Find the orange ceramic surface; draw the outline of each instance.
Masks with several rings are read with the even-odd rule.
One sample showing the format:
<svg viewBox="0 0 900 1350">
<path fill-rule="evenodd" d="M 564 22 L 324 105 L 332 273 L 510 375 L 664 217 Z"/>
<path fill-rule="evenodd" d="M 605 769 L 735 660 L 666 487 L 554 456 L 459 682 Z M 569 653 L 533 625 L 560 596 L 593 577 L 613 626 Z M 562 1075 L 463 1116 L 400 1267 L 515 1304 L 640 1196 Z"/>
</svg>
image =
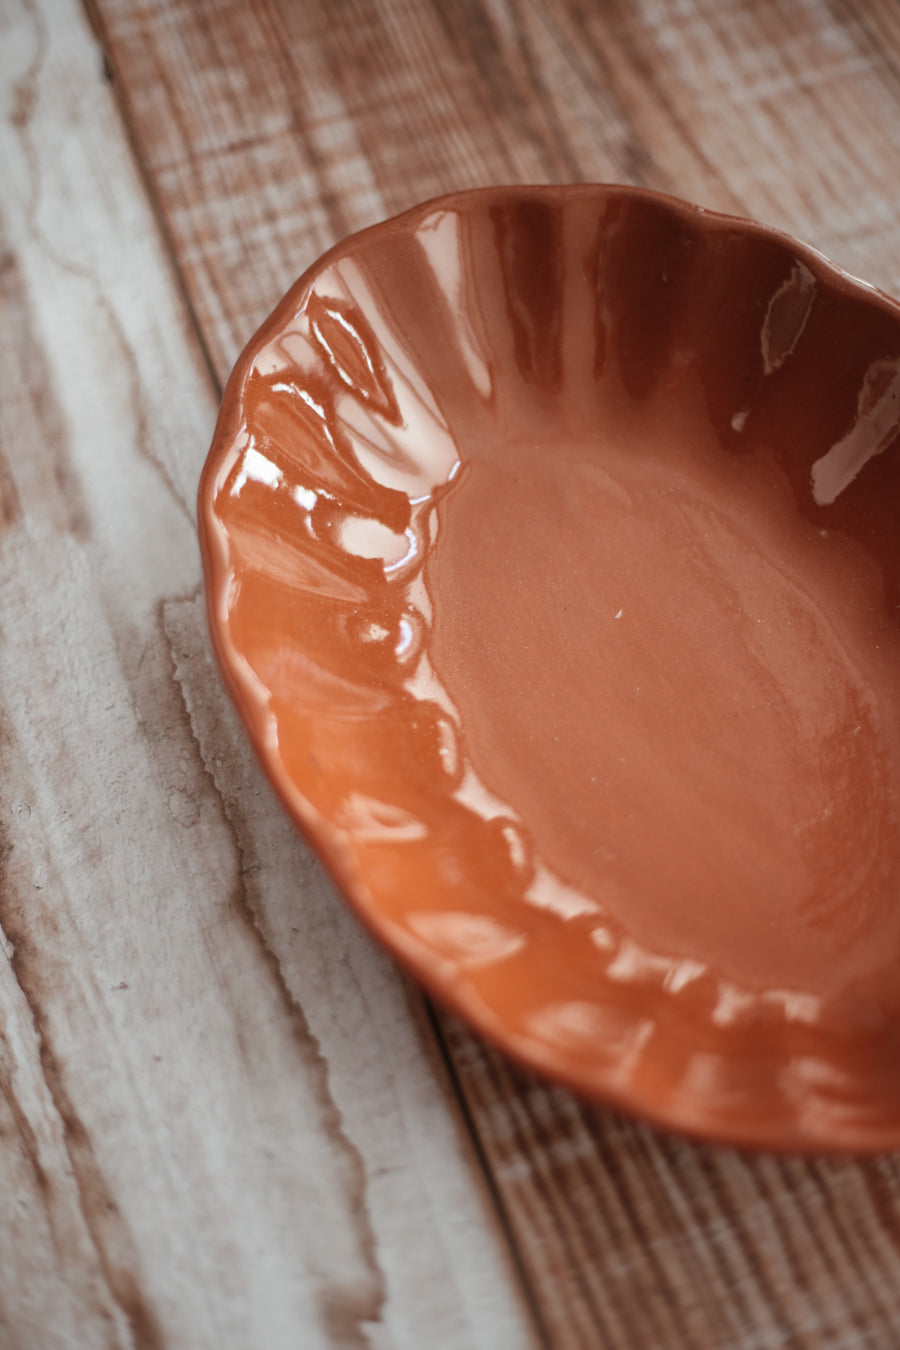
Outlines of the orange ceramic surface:
<svg viewBox="0 0 900 1350">
<path fill-rule="evenodd" d="M 716 1139 L 789 1148 L 883 1149 L 900 1145 L 900 307 L 780 234 L 639 190 L 585 186 L 486 190 L 438 200 L 341 243 L 297 283 L 244 353 L 230 381 L 199 496 L 212 634 L 228 683 L 271 780 L 362 918 L 435 995 L 520 1060 L 588 1094 L 676 1128 Z"/>
</svg>

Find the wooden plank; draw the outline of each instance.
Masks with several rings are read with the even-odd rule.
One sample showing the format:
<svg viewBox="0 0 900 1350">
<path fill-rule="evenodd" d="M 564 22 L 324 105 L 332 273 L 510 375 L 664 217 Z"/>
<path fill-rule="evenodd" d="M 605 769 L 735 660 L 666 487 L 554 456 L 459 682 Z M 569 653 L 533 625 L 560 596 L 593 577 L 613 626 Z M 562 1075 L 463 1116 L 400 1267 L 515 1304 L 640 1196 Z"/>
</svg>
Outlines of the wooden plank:
<svg viewBox="0 0 900 1350">
<path fill-rule="evenodd" d="M 550 1344 L 589 1350 L 596 1346 L 747 1347 L 842 1350 L 857 1346 L 894 1347 L 900 1321 L 900 1170 L 894 1157 L 871 1161 L 782 1159 L 696 1145 L 591 1107 L 515 1068 L 448 1018 L 444 1027 L 530 1280 L 538 1296 L 543 1324 Z"/>
<path fill-rule="evenodd" d="M 291 280 L 340 234 L 440 191 L 487 182 L 584 178 L 639 182 L 789 228 L 887 289 L 900 289 L 898 68 L 900 37 L 890 5 L 845 6 L 697 0 L 693 3 L 482 0 L 283 2 L 147 3 L 137 11 L 123 0 L 90 0 L 128 125 L 214 368 L 222 379 L 237 350 Z M 900 1172 L 895 1158 L 866 1163 L 757 1158 L 685 1144 L 592 1109 L 520 1072 L 453 1022 L 441 1019 L 454 1070 L 537 1298 L 547 1339 L 564 1347 L 889 1347 L 900 1324 Z"/>
<path fill-rule="evenodd" d="M 105 47 L 123 108 L 215 370 L 223 380 L 237 353 L 283 291 L 336 238 L 439 192 L 495 180 L 548 181 L 582 162 L 592 177 L 617 177 L 620 131 L 576 84 L 527 10 L 521 19 L 504 7 L 393 0 L 393 4 L 263 0 L 241 5 L 229 0 L 164 0 L 143 6 L 92 0 L 89 6 Z M 536 71 L 520 54 L 532 31 L 568 90 L 565 116 L 578 128 L 573 138 Z"/>
<path fill-rule="evenodd" d="M 786 6 L 770 0 L 696 0 L 675 9 L 659 0 L 612 0 L 600 7 L 569 0 L 544 0 L 544 21 L 554 43 L 571 61 L 585 85 L 602 89 L 631 129 L 630 138 L 651 148 L 635 179 L 710 207 L 757 218 L 807 240 L 852 272 L 894 294 L 900 291 L 900 44 L 896 5 L 874 2 L 861 7 L 813 0 Z"/>
<path fill-rule="evenodd" d="M 164 253 L 86 20 L 75 3 L 0 3 L 0 159 L 5 169 L 0 214 L 0 883 L 0 1198 L 0 1344 L 13 1350 L 64 1347 L 382 1347 L 531 1345 L 531 1324 L 419 998 L 351 920 L 274 801 L 247 749 L 208 655 L 193 514 L 194 491 L 216 409 L 207 369 Z"/>
</svg>

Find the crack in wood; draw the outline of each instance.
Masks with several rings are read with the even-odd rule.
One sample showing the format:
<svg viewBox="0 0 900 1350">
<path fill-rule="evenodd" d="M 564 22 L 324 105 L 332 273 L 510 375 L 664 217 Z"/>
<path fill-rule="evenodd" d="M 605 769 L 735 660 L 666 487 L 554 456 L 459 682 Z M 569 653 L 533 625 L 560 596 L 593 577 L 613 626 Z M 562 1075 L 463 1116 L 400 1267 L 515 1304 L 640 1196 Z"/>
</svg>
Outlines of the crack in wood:
<svg viewBox="0 0 900 1350">
<path fill-rule="evenodd" d="M 125 141 L 131 152 L 133 163 L 158 234 L 161 250 L 168 264 L 173 284 L 183 304 L 189 322 L 191 339 L 196 345 L 217 398 L 221 398 L 223 382 L 214 362 L 211 350 L 197 312 L 192 294 L 186 285 L 176 246 L 149 163 L 141 151 L 140 139 L 127 97 L 126 82 L 120 81 L 102 14 L 95 0 L 81 0 L 81 6 L 101 56 L 105 80 L 111 85 L 115 111 L 121 125 Z"/>
<path fill-rule="evenodd" d="M 40 1157 L 40 1152 L 35 1132 L 14 1090 L 6 1064 L 0 1061 L 0 1093 L 5 1101 L 19 1138 L 22 1152 L 28 1163 L 34 1177 L 38 1191 L 47 1211 L 50 1231 L 56 1253 L 60 1254 L 58 1241 L 49 1198 L 51 1183 Z M 5 1052 L 7 1048 L 5 1032 L 0 1028 L 0 1038 Z M 0 876 L 3 868 L 2 856 L 0 857 Z"/>
<path fill-rule="evenodd" d="M 68 274 L 83 280 L 89 285 L 96 305 L 106 318 L 121 352 L 130 387 L 130 401 L 135 421 L 136 449 L 160 477 L 167 490 L 192 526 L 194 521 L 192 504 L 187 503 L 180 494 L 166 465 L 152 449 L 148 432 L 148 421 L 137 357 L 127 337 L 121 320 L 94 273 L 60 253 L 40 222 L 41 180 L 40 162 L 29 132 L 29 126 L 39 94 L 40 78 L 47 58 L 47 41 L 44 25 L 32 0 L 24 0 L 36 33 L 36 55 L 17 85 L 14 118 L 28 163 L 31 182 L 27 212 L 30 233 L 53 263 Z M 36 396 L 41 402 L 49 398 L 47 371 L 40 380 L 31 379 Z M 80 504 L 74 515 L 74 533 L 82 535 L 86 532 L 86 509 Z M 74 476 L 69 473 L 64 488 L 64 500 L 77 500 Z M 24 290 L 20 282 L 16 298 L 22 317 L 26 314 Z M 33 360 L 38 360 L 39 346 L 32 338 L 30 345 Z M 65 463 L 64 455 L 57 456 L 58 467 Z M 54 420 L 61 425 L 58 413 Z"/>
<path fill-rule="evenodd" d="M 3 434 L 0 430 L 0 536 L 15 525 L 21 516 L 21 503 L 11 470 L 3 449 Z M 2 239 L 0 239 L 0 296 L 3 300 L 5 309 L 9 309 L 11 297 L 16 297 L 19 290 L 19 280 L 16 259 L 11 250 L 2 246 Z"/>
<path fill-rule="evenodd" d="M 90 1140 L 66 1088 L 64 1075 L 55 1054 L 40 991 L 40 953 L 28 932 L 27 907 L 10 885 L 7 866 L 12 844 L 4 827 L 0 829 L 0 932 L 11 949 L 9 964 L 30 1014 L 39 1049 L 42 1075 L 62 1128 L 65 1147 L 77 1189 L 81 1212 L 109 1293 L 128 1323 L 136 1350 L 164 1350 L 164 1339 L 156 1317 L 141 1289 L 136 1273 L 140 1265 L 130 1231 L 107 1185 Z M 43 1193 L 47 1194 L 46 1178 L 41 1186 L 42 1170 L 32 1134 L 31 1145 L 27 1150 Z"/>
<path fill-rule="evenodd" d="M 4 388 L 30 400 L 49 455 L 52 477 L 56 490 L 54 505 L 59 523 L 74 538 L 83 541 L 91 536 L 89 514 L 79 480 L 66 454 L 67 442 L 63 416 L 54 394 L 52 378 L 33 324 L 26 289 L 17 257 L 12 249 L 4 247 L 4 239 L 0 232 L 3 264 L 0 268 L 0 298 L 7 323 L 16 331 L 16 342 L 0 345 L 0 381 Z M 10 417 L 8 433 L 5 428 L 4 409 L 0 409 L 0 523 L 7 528 L 15 524 L 24 513 L 22 494 L 16 486 L 13 468 L 7 457 L 16 455 L 17 446 L 13 438 L 21 419 Z M 32 518 L 38 513 L 32 508 L 28 513 Z"/>
<path fill-rule="evenodd" d="M 319 1291 L 319 1305 L 323 1322 L 339 1344 L 367 1350 L 370 1344 L 364 1325 L 380 1323 L 387 1298 L 387 1283 L 378 1257 L 377 1240 L 367 1201 L 368 1179 L 364 1157 L 352 1139 L 331 1090 L 329 1063 L 300 1003 L 287 982 L 279 956 L 268 939 L 254 896 L 254 878 L 259 872 L 250 832 L 245 824 L 237 796 L 222 788 L 222 776 L 214 759 L 208 755 L 193 715 L 178 642 L 178 624 L 172 620 L 170 607 L 185 602 L 171 599 L 161 601 L 158 609 L 159 621 L 170 653 L 174 683 L 181 705 L 183 722 L 202 771 L 209 780 L 224 823 L 231 838 L 235 862 L 235 877 L 231 893 L 232 905 L 252 935 L 278 994 L 306 1069 L 316 1085 L 316 1093 L 323 1126 L 343 1158 L 348 1209 L 354 1215 L 361 1254 L 370 1275 L 370 1289 L 350 1290 L 343 1282 Z M 246 1045 L 243 1053 L 251 1055 L 254 1047 Z"/>
</svg>

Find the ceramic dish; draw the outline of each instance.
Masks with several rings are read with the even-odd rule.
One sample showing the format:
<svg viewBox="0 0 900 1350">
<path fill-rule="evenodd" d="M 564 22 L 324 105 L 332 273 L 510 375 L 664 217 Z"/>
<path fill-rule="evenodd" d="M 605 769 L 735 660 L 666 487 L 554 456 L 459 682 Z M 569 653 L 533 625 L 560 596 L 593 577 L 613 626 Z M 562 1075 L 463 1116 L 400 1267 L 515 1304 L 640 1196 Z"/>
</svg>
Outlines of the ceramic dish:
<svg viewBox="0 0 900 1350">
<path fill-rule="evenodd" d="M 718 1140 L 795 1149 L 880 1149 L 900 1146 L 900 307 L 779 233 L 636 189 L 585 186 L 483 190 L 432 202 L 340 243 L 297 283 L 243 353 L 229 383 L 199 495 L 212 638 L 231 691 L 273 784 L 363 920 L 433 994 L 519 1060 L 584 1093 L 674 1128 Z"/>
</svg>

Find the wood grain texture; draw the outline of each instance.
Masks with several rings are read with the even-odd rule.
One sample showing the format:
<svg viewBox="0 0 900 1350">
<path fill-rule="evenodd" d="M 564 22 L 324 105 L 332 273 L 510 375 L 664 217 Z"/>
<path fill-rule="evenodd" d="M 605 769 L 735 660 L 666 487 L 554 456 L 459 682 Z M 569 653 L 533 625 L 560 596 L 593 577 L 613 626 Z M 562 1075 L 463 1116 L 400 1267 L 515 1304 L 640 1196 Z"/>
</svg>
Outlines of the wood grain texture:
<svg viewBox="0 0 900 1350">
<path fill-rule="evenodd" d="M 219 383 L 253 330 L 294 277 L 340 235 L 438 192 L 489 182 L 593 179 L 637 182 L 788 228 L 887 290 L 900 291 L 900 46 L 896 6 L 882 2 L 668 0 L 381 0 L 252 0 L 89 0 L 120 108 L 200 343 Z M 752 1158 L 674 1140 L 590 1108 L 518 1071 L 447 1018 L 438 1017 L 456 1083 L 532 1289 L 546 1343 L 561 1347 L 734 1347 L 738 1350 L 894 1348 L 900 1336 L 900 1167 L 893 1157 L 869 1163 Z M 190 596 L 164 605 L 161 620 L 181 696 L 242 870 L 250 870 L 253 923 L 289 966 L 290 939 L 283 941 L 293 843 L 267 810 L 249 811 L 238 736 L 218 750 L 218 717 L 227 717 L 203 668 Z M 323 902 L 316 921 L 318 957 L 357 941 Z M 26 490 L 14 477 L 3 515 L 15 518 Z M 333 1016 L 349 1017 L 342 988 L 328 990 Z M 301 1006 L 322 1013 L 322 991 L 314 985 Z M 520 1344 L 488 1323 L 497 1346 Z M 354 1085 L 347 1081 L 341 1109 L 352 1110 Z"/>
<path fill-rule="evenodd" d="M 610 0 L 601 7 L 576 0 L 546 0 L 546 22 L 558 46 L 572 58 L 585 82 L 604 86 L 627 113 L 635 135 L 655 148 L 639 177 L 645 184 L 695 200 L 708 207 L 752 216 L 807 240 L 842 265 L 894 294 L 900 287 L 900 83 L 896 7 L 868 0 L 858 5 L 827 4 L 812 0 L 786 5 L 739 0 L 702 0 L 676 8 L 657 0 Z"/>
<path fill-rule="evenodd" d="M 419 998 L 347 915 L 262 781 L 210 663 L 192 505 L 215 411 L 214 390 L 162 247 L 85 15 L 74 3 L 0 4 L 0 158 L 5 175 L 0 210 L 0 802 L 0 1345 L 6 1350 L 100 1347 L 410 1347 L 533 1343 L 527 1313 Z"/>
<path fill-rule="evenodd" d="M 900 1171 L 893 1157 L 874 1161 L 781 1159 L 695 1145 L 596 1109 L 510 1065 L 448 1018 L 443 1025 L 489 1162 L 534 1289 L 548 1341 L 555 1346 L 773 1347 L 886 1348 L 896 1344 L 900 1319 L 900 1222 Z"/>
</svg>

